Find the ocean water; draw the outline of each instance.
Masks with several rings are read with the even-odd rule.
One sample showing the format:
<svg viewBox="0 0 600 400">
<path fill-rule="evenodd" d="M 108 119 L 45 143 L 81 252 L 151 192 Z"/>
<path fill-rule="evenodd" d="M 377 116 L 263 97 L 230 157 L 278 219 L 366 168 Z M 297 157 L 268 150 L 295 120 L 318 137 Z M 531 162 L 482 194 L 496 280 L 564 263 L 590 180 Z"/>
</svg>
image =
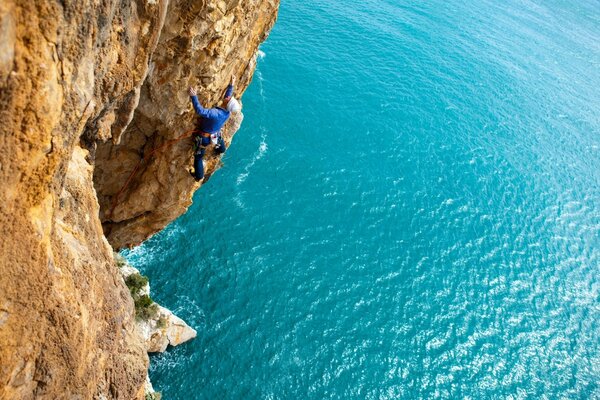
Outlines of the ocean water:
<svg viewBox="0 0 600 400">
<path fill-rule="evenodd" d="M 262 50 L 256 75 L 244 98 L 245 122 L 224 159 L 224 165 L 196 195 L 188 213 L 126 256 L 151 279 L 154 299 L 176 312 L 199 331 L 196 340 L 151 358 L 150 378 L 166 399 L 600 399 L 600 1 L 522 0 L 464 2 L 456 0 L 284 0 L 278 22 Z"/>
</svg>

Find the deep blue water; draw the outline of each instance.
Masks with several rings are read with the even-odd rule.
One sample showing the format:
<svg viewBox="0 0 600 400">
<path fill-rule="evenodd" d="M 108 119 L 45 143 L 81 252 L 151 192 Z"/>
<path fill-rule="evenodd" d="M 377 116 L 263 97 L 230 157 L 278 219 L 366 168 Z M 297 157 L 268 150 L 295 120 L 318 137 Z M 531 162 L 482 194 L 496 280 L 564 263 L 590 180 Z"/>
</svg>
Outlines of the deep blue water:
<svg viewBox="0 0 600 400">
<path fill-rule="evenodd" d="M 177 312 L 200 332 L 197 339 L 151 359 L 151 379 L 166 399 L 253 399 L 600 398 L 600 1 L 585 0 L 429 1 L 406 0 L 283 0 L 277 25 L 265 45 L 254 81 L 244 96 L 245 122 L 224 159 L 225 164 L 196 195 L 188 213 L 126 256 L 151 279 L 154 299 Z"/>
</svg>

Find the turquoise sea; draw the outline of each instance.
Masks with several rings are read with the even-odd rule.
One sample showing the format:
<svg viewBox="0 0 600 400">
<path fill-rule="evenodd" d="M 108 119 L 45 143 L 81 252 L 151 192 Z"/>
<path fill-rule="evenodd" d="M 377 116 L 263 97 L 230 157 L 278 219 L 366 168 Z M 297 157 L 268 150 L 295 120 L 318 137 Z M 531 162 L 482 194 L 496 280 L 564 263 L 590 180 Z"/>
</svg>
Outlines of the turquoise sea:
<svg viewBox="0 0 600 400">
<path fill-rule="evenodd" d="M 244 97 L 245 123 L 225 156 L 224 165 L 195 196 L 191 210 L 159 234 L 125 256 L 151 278 L 154 298 L 189 322 L 200 332 L 196 340 L 151 358 L 151 379 L 165 399 L 600 399 L 600 1 L 590 0 L 481 0 L 474 2 L 451 0 L 283 0 L 278 22 L 266 43 L 253 81 Z"/>
</svg>

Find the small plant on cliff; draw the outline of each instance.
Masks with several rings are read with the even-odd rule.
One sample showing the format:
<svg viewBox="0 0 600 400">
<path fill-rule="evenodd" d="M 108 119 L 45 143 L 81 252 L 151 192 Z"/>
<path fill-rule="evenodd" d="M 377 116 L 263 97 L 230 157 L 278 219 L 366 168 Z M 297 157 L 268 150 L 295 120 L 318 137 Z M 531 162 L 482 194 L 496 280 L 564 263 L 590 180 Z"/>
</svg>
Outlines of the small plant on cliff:
<svg viewBox="0 0 600 400">
<path fill-rule="evenodd" d="M 138 273 L 135 273 L 128 276 L 125 280 L 127 286 L 134 301 L 136 318 L 139 320 L 147 320 L 155 317 L 158 312 L 158 306 L 148 294 L 141 294 L 142 289 L 148 284 L 148 278 Z"/>
<path fill-rule="evenodd" d="M 145 400 L 161 400 L 162 396 L 160 392 L 154 392 L 152 393 L 147 393 L 145 396 Z"/>
<path fill-rule="evenodd" d="M 135 273 L 130 275 L 126 278 L 125 282 L 129 289 L 131 294 L 134 299 L 138 296 L 140 292 L 148 283 L 148 278 L 138 273 Z"/>
<path fill-rule="evenodd" d="M 158 311 L 158 305 L 147 295 L 140 296 L 134 297 L 134 301 L 136 314 L 136 318 L 142 320 L 147 320 L 153 318 L 157 315 Z"/>
<path fill-rule="evenodd" d="M 162 315 L 161 315 L 157 321 L 156 323 L 156 327 L 160 329 L 162 329 L 166 327 L 167 325 L 167 321 L 168 321 L 166 317 Z"/>
</svg>

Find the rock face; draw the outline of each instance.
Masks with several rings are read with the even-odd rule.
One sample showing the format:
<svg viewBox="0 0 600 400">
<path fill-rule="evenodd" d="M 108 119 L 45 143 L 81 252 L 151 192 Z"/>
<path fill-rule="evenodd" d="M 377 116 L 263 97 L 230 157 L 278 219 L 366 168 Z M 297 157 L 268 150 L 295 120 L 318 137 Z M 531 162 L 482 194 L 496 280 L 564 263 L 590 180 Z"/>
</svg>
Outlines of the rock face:
<svg viewBox="0 0 600 400">
<path fill-rule="evenodd" d="M 112 250 L 103 233 L 103 227 L 114 249 L 137 244 L 185 211 L 197 186 L 185 171 L 191 156 L 190 142 L 182 141 L 142 165 L 113 211 L 113 200 L 144 153 L 191 128 L 193 120 L 185 91 L 188 84 L 199 85 L 199 94 L 204 103 L 211 105 L 220 97 L 231 74 L 235 74 L 240 82 L 235 94 L 239 98 L 252 76 L 256 49 L 276 19 L 277 1 L 113 0 L 97 1 L 5 0 L 0 3 L 0 232 L 0 399 L 63 398 L 98 399 L 143 399 L 148 362 L 143 339 L 135 329 L 133 301 L 114 263 Z M 226 136 L 229 141 L 239 119 L 228 126 Z M 218 166 L 218 158 L 210 158 L 209 174 Z"/>
<path fill-rule="evenodd" d="M 198 87 L 199 97 L 205 105 L 215 105 L 223 95 L 231 75 L 239 77 L 234 96 L 239 97 L 249 82 L 254 71 L 258 46 L 274 23 L 278 2 L 273 0 L 246 2 L 222 1 L 207 5 L 202 2 L 188 0 L 170 1 L 164 27 L 150 65 L 150 74 L 142 87 L 138 106 L 130 123 L 124 133 L 116 135 L 113 128 L 113 140 L 98 145 L 96 156 L 95 182 L 102 211 L 101 216 L 109 242 L 116 248 L 128 247 L 139 243 L 180 215 L 189 207 L 195 186 L 187 170 L 192 161 L 191 139 L 179 142 L 158 153 L 142 166 L 115 203 L 115 198 L 144 154 L 193 129 L 195 120 L 187 90 L 190 85 Z M 239 123 L 239 115 L 229 122 L 224 131 L 224 137 L 228 145 Z M 218 165 L 218 158 L 208 156 L 207 175 L 211 174 Z M 110 135 L 102 132 L 101 124 L 96 124 L 98 137 L 106 137 Z"/>
</svg>

